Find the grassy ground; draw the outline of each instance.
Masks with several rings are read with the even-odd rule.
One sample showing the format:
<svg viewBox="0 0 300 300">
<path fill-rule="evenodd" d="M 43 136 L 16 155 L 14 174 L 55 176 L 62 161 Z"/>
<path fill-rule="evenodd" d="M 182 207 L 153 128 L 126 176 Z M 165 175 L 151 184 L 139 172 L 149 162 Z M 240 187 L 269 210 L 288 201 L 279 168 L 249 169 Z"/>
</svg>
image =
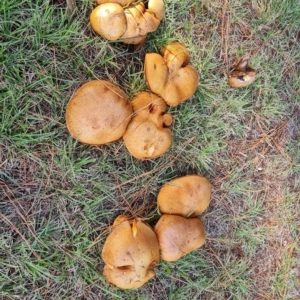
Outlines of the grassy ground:
<svg viewBox="0 0 300 300">
<path fill-rule="evenodd" d="M 0 221 L 0 299 L 300 299 L 299 229 L 300 223 L 300 111 L 299 107 L 300 91 L 299 77 L 300 55 L 300 8 L 297 0 L 201 1 L 182 0 L 166 1 L 167 14 L 158 31 L 150 35 L 142 48 L 104 41 L 92 32 L 87 20 L 95 1 L 1 0 L 0 5 Z M 129 155 L 121 140 L 106 146 L 91 147 L 80 144 L 70 137 L 65 126 L 65 107 L 75 90 L 86 81 L 97 78 L 110 80 L 118 85 L 131 97 L 137 92 L 146 88 L 143 72 L 144 53 L 152 51 L 158 52 L 161 46 L 172 40 L 178 40 L 187 46 L 191 54 L 191 63 L 199 70 L 200 80 L 196 94 L 185 103 L 168 111 L 174 115 L 173 133 L 174 140 L 170 151 L 158 159 L 147 161 L 138 161 Z M 101 249 L 114 218 L 121 213 L 143 217 L 153 226 L 157 221 L 156 196 L 160 187 L 168 181 L 178 176 L 192 173 L 203 174 L 214 185 L 211 205 L 201 218 L 205 224 L 208 239 L 203 247 L 174 263 L 162 262 L 156 269 L 156 277 L 138 290 L 124 291 L 108 285 L 102 275 L 103 263 L 100 256 Z M 240 90 L 229 89 L 226 82 L 228 69 L 240 56 L 251 56 L 251 66 L 259 70 L 255 84 Z"/>
</svg>

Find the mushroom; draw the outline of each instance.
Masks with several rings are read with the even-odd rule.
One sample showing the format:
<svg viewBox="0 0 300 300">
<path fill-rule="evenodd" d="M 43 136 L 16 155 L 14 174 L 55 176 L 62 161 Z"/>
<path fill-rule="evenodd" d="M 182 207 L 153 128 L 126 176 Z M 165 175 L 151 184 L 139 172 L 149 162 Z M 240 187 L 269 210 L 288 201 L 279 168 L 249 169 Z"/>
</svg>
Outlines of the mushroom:
<svg viewBox="0 0 300 300">
<path fill-rule="evenodd" d="M 130 153 L 137 159 L 148 159 L 157 157 L 165 153 L 170 147 L 172 140 L 172 134 L 170 129 L 168 128 L 172 122 L 172 116 L 166 112 L 167 105 L 162 98 L 154 94 L 147 92 L 141 92 L 136 94 L 131 103 L 133 107 L 134 115 L 129 124 L 123 137 L 125 145 Z"/>
<path fill-rule="evenodd" d="M 154 53 L 147 53 L 145 57 L 145 63 L 144 72 L 147 83 L 151 91 L 161 96 L 169 106 L 176 106 L 190 98 L 195 93 L 198 83 L 198 75 L 197 71 L 193 66 L 189 65 L 190 56 L 188 51 L 185 46 L 178 42 L 174 42 L 164 46 L 161 50 L 161 55 Z"/>
<path fill-rule="evenodd" d="M 249 59 L 247 58 L 240 58 L 235 64 L 231 70 L 229 76 L 228 81 L 228 85 L 234 88 L 238 88 L 247 86 L 252 83 L 255 79 L 256 74 L 256 70 L 248 66 L 248 63 Z"/>
<path fill-rule="evenodd" d="M 132 112 L 132 107 L 127 97 L 123 91 L 111 82 L 104 80 L 93 80 L 82 85 L 75 93 L 67 105 L 66 110 L 66 125 L 71 135 L 76 139 L 83 143 L 93 145 L 100 145 L 115 141 L 122 137 L 131 118 Z"/>
<path fill-rule="evenodd" d="M 102 252 L 102 258 L 105 263 L 104 271 L 103 273 L 109 282 L 123 289 L 134 289 L 138 288 L 144 284 L 156 274 L 153 269 L 159 262 L 160 258 L 158 241 L 156 235 L 150 226 L 146 224 L 139 218 L 129 221 L 126 216 L 120 215 L 115 221 L 113 225 L 112 231 L 105 241 Z"/>
<path fill-rule="evenodd" d="M 142 1 L 136 2 L 129 0 L 121 0 L 115 1 L 97 0 L 98 5 L 92 12 L 90 16 L 90 24 L 94 31 L 98 34 L 109 40 L 121 40 L 127 44 L 139 44 L 145 41 L 147 33 L 155 31 L 159 25 L 165 13 L 163 0 L 151 0 L 147 3 L 150 9 L 147 9 Z"/>
<path fill-rule="evenodd" d="M 127 28 L 125 32 L 121 38 L 124 43 L 131 44 L 139 44 L 145 41 L 147 33 L 155 31 L 160 24 L 160 20 L 152 13 L 146 10 L 145 5 L 141 2 L 137 3 L 137 4 L 130 6 L 124 10 L 127 21 Z"/>
<path fill-rule="evenodd" d="M 164 18 L 165 12 L 165 8 L 163 0 L 149 0 L 148 3 L 148 11 L 152 13 L 160 20 L 162 20 Z"/>
<path fill-rule="evenodd" d="M 179 215 L 185 217 L 194 217 L 199 215 L 205 211 L 208 206 L 210 202 L 211 194 L 211 185 L 205 177 L 197 175 L 189 175 L 177 178 L 164 185 L 160 190 L 158 194 L 157 198 L 159 209 L 162 214 L 170 214 Z"/>
<path fill-rule="evenodd" d="M 120 4 L 116 3 L 105 3 L 96 7 L 92 12 L 90 16 L 90 22 L 91 26 L 96 33 L 109 40 L 117 40 L 125 33 L 127 26 L 126 16 L 123 8 Z"/>
<path fill-rule="evenodd" d="M 155 226 L 154 230 L 157 236 L 159 242 L 161 253 L 161 258 L 166 261 L 175 261 L 194 250 L 201 247 L 205 241 L 205 233 L 203 224 L 200 219 L 196 218 L 187 219 L 181 216 L 164 214 L 160 218 Z"/>
</svg>

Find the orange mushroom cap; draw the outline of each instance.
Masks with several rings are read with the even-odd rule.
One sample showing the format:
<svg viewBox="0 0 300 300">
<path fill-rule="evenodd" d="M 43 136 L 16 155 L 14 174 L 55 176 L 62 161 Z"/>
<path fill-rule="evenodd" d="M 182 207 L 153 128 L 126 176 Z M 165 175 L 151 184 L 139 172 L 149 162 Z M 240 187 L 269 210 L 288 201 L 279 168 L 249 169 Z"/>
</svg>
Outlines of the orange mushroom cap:
<svg viewBox="0 0 300 300">
<path fill-rule="evenodd" d="M 145 63 L 144 72 L 147 83 L 151 91 L 161 96 L 169 106 L 175 106 L 185 101 L 193 95 L 197 88 L 199 76 L 197 70 L 189 64 L 190 57 L 188 51 L 185 46 L 184 46 L 178 42 L 174 42 L 169 44 L 162 48 L 161 52 L 162 56 L 156 53 L 147 53 L 145 57 Z"/>
<path fill-rule="evenodd" d="M 166 104 L 162 99 L 162 98 L 154 94 L 147 92 L 141 92 L 137 94 L 131 102 L 134 112 L 134 116 L 129 124 L 123 137 L 125 145 L 131 154 L 138 159 L 148 159 L 157 157 L 165 153 L 170 147 L 172 140 L 172 135 L 171 131 L 168 127 L 172 122 L 172 116 L 166 113 Z"/>
<path fill-rule="evenodd" d="M 125 13 L 123 8 L 120 4 L 114 3 L 106 3 L 96 7 L 92 12 L 90 16 L 90 22 L 91 26 L 96 33 L 109 40 L 116 40 L 120 38 L 125 32 L 127 28 L 127 23 Z"/>
<path fill-rule="evenodd" d="M 210 202 L 211 196 L 211 185 L 205 177 L 197 175 L 186 175 L 188 176 L 179 177 L 172 180 L 163 186 L 160 190 L 158 194 L 157 198 L 159 209 L 162 214 L 170 214 L 179 215 L 185 217 L 197 216 L 204 212 L 208 206 Z"/>
<path fill-rule="evenodd" d="M 66 125 L 71 135 L 76 139 L 85 144 L 96 145 L 104 144 L 115 141 L 122 137 L 131 118 L 132 112 L 132 107 L 125 93 L 119 88 L 111 82 L 104 80 L 93 80 L 82 85 L 75 93 L 67 105 L 66 110 Z"/>
<path fill-rule="evenodd" d="M 147 33 L 155 31 L 160 24 L 160 20 L 153 14 L 146 10 L 145 5 L 141 2 L 130 6 L 124 9 L 125 14 L 127 22 L 127 28 L 121 38 L 124 43 L 131 44 L 139 44 L 145 40 Z"/>
<path fill-rule="evenodd" d="M 187 219 L 182 216 L 163 214 L 155 226 L 154 230 L 157 235 L 160 247 L 161 253 L 161 258 L 166 261 L 175 261 L 194 250 L 201 247 L 205 241 L 205 233 L 203 224 L 200 219 L 196 218 Z"/>
<path fill-rule="evenodd" d="M 147 34 L 156 30 L 160 23 L 160 22 L 164 15 L 164 4 L 162 0 L 150 0 L 148 4 L 150 8 L 146 10 L 144 3 L 124 0 L 114 1 L 98 0 L 98 5 L 92 12 L 90 16 L 90 22 L 91 26 L 96 33 L 109 40 L 120 40 L 127 44 L 139 44 L 145 41 Z"/>
<path fill-rule="evenodd" d="M 125 216 L 119 216 L 115 222 L 111 233 L 107 238 L 103 247 L 102 253 L 102 257 L 105 263 L 104 271 L 104 275 L 110 283 L 124 289 L 134 289 L 138 288 L 144 284 L 156 274 L 153 269 L 159 262 L 160 258 L 158 241 L 156 235 L 151 227 L 138 218 L 130 222 Z"/>
</svg>

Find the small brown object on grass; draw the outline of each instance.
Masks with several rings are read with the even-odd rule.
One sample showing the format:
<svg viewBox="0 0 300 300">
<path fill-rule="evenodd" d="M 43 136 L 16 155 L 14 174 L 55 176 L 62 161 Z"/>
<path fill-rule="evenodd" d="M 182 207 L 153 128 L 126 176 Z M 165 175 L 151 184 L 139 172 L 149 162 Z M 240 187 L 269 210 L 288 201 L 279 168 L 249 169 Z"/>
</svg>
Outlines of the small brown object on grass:
<svg viewBox="0 0 300 300">
<path fill-rule="evenodd" d="M 175 261 L 194 250 L 201 247 L 205 241 L 205 233 L 203 224 L 201 220 L 197 218 L 188 219 L 180 216 L 164 214 L 160 218 L 158 222 L 155 226 L 154 230 L 157 235 L 160 247 L 161 253 L 161 258 L 166 261 Z"/>
<path fill-rule="evenodd" d="M 247 58 L 240 58 L 235 64 L 230 72 L 228 79 L 228 85 L 234 88 L 239 88 L 247 86 L 251 84 L 255 79 L 256 74 L 256 70 L 248 66 L 248 63 L 249 59 Z"/>
<path fill-rule="evenodd" d="M 91 145 L 100 145 L 115 141 L 122 137 L 131 118 L 132 112 L 132 107 L 125 93 L 118 87 L 109 81 L 103 80 L 93 80 L 82 85 L 75 93 L 67 105 L 66 110 L 66 125 L 71 135 L 76 139 L 83 143 Z"/>
<path fill-rule="evenodd" d="M 103 261 L 105 262 L 104 275 L 109 282 L 122 289 L 135 289 L 140 287 L 155 275 L 153 268 L 159 263 L 160 257 L 158 240 L 152 228 L 146 224 L 139 218 L 129 221 L 125 216 L 121 215 L 115 220 L 111 234 L 107 238 L 103 247 L 102 254 Z"/>
</svg>

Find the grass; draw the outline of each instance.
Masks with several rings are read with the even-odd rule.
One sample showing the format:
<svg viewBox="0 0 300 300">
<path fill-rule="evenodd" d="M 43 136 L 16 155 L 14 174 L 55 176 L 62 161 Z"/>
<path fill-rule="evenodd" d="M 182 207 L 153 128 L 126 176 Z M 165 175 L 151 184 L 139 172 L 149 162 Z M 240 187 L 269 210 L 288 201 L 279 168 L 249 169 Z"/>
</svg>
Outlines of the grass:
<svg viewBox="0 0 300 300">
<path fill-rule="evenodd" d="M 156 33 L 151 33 L 142 48 L 106 41 L 92 32 L 87 19 L 95 2 L 90 0 L 77 1 L 71 14 L 64 1 L 37 1 L 21 0 L 16 4 L 9 0 L 2 0 L 0 4 L 0 216 L 1 223 L 0 250 L 0 299 L 299 299 L 299 190 L 300 150 L 299 72 L 300 54 L 299 39 L 300 12 L 297 0 L 247 1 L 166 1 L 167 14 Z M 162 45 L 177 39 L 189 48 L 192 63 L 200 73 L 200 82 L 195 95 L 185 103 L 168 111 L 174 116 L 172 147 L 164 156 L 151 161 L 139 161 L 130 156 L 121 140 L 104 146 L 91 147 L 80 144 L 70 137 L 65 126 L 65 107 L 75 90 L 86 81 L 97 78 L 110 80 L 118 85 L 131 97 L 137 92 L 146 89 L 142 70 L 145 52 L 158 52 Z M 155 278 L 138 290 L 126 291 L 108 285 L 102 274 L 103 263 L 100 256 L 103 243 L 116 216 L 123 213 L 144 218 L 153 226 L 157 221 L 156 196 L 161 186 L 175 177 L 194 173 L 203 174 L 213 184 L 213 195 L 210 207 L 201 217 L 205 224 L 208 239 L 203 247 L 174 263 L 161 262 L 157 268 Z M 250 86 L 237 91 L 228 88 L 226 80 L 228 70 L 235 60 L 244 55 L 250 56 L 251 65 L 258 70 L 257 80 Z"/>
</svg>

